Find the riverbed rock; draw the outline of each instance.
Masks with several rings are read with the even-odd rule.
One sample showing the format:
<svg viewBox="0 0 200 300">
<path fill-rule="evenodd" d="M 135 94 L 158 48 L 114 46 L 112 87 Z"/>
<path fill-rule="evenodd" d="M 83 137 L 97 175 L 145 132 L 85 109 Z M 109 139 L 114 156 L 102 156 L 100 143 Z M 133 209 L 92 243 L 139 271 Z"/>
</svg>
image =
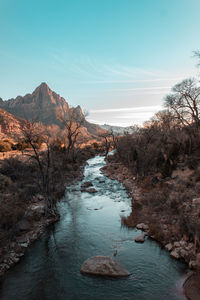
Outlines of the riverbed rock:
<svg viewBox="0 0 200 300">
<path fill-rule="evenodd" d="M 135 242 L 140 243 L 144 243 L 145 239 L 145 235 L 146 236 L 144 233 L 134 238 Z"/>
<path fill-rule="evenodd" d="M 121 265 L 121 264 L 114 260 L 110 257 L 106 256 L 96 256 L 89 258 L 82 264 L 81 269 L 80 271 L 83 273 L 97 275 L 115 277 L 120 277 L 129 276 L 130 274 L 125 268 L 125 267 Z"/>
<path fill-rule="evenodd" d="M 137 224 L 136 227 L 137 229 L 144 230 L 144 231 L 149 230 L 149 226 L 143 223 L 139 223 L 141 224 Z"/>
<path fill-rule="evenodd" d="M 165 249 L 169 251 L 172 251 L 173 247 L 174 246 L 170 243 L 169 242 L 166 246 L 165 244 Z"/>
<path fill-rule="evenodd" d="M 85 189 L 85 192 L 90 193 L 96 193 L 98 191 L 94 188 L 88 188 L 90 189 Z"/>
<path fill-rule="evenodd" d="M 175 247 L 177 248 L 181 246 L 180 243 L 181 242 L 174 242 L 174 247 Z"/>
<path fill-rule="evenodd" d="M 179 253 L 175 250 L 173 250 L 170 254 L 173 258 L 177 259 L 181 258 L 180 257 Z"/>
<path fill-rule="evenodd" d="M 93 186 L 92 182 L 88 181 L 86 182 L 84 182 L 81 186 L 81 188 L 86 188 L 92 186 Z"/>
</svg>

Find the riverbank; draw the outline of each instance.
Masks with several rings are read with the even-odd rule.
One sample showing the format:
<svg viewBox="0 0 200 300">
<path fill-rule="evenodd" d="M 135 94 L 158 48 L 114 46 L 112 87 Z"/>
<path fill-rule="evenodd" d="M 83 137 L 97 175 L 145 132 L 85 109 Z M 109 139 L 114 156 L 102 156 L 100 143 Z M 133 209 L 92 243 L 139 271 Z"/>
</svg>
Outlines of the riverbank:
<svg viewBox="0 0 200 300">
<path fill-rule="evenodd" d="M 33 197 L 24 210 L 24 216 L 21 221 L 16 224 L 18 230 L 14 236 L 4 246 L 0 248 L 0 276 L 3 276 L 7 270 L 8 270 L 14 265 L 19 262 L 21 257 L 23 257 L 28 247 L 35 241 L 41 237 L 45 230 L 47 226 L 58 221 L 60 217 L 58 211 L 55 216 L 51 216 L 47 217 L 45 213 L 46 202 L 43 195 L 38 194 Z M 71 175 L 68 179 L 60 194 L 60 195 L 64 195 L 63 191 L 67 186 L 72 184 L 82 179 L 85 164 L 82 164 L 79 169 L 75 171 L 71 171 Z"/>
<path fill-rule="evenodd" d="M 170 208 L 166 209 L 165 203 L 162 203 L 162 195 L 165 202 L 167 197 L 171 193 L 177 194 L 178 178 L 180 181 L 180 176 L 187 176 L 184 174 L 177 174 L 174 179 L 169 178 L 161 183 L 152 184 L 153 177 L 149 178 L 139 179 L 133 176 L 132 172 L 125 166 L 114 156 L 108 156 L 106 166 L 102 168 L 103 173 L 111 179 L 116 179 L 124 185 L 129 195 L 132 199 L 132 213 L 126 218 L 122 218 L 122 222 L 129 227 L 139 227 L 136 225 L 141 224 L 140 229 L 147 231 L 149 237 L 154 239 L 162 245 L 170 254 L 174 259 L 183 259 L 188 264 L 189 268 L 196 270 L 200 266 L 199 255 L 197 250 L 198 245 L 190 237 L 181 225 L 180 221 L 181 215 L 177 213 L 181 210 L 192 220 L 195 221 L 197 212 L 197 206 L 191 206 L 189 200 L 182 203 L 172 203 Z M 194 275 L 189 282 L 194 278 L 192 282 L 200 282 L 199 278 Z M 186 291 L 189 290 L 189 284 L 184 286 Z M 200 300 L 200 290 L 198 296 Z M 196 201 L 190 201 L 194 204 Z M 175 209 L 172 204 L 176 205 Z M 197 298 L 193 297 L 192 300 Z M 197 293 L 197 288 L 195 293 Z"/>
<path fill-rule="evenodd" d="M 6 271 L 10 269 L 14 265 L 19 262 L 21 257 L 23 257 L 28 247 L 35 241 L 40 238 L 44 232 L 46 227 L 59 220 L 60 216 L 57 210 L 54 214 L 46 214 L 46 204 L 45 196 L 37 192 L 31 193 L 33 188 L 37 191 L 36 187 L 35 176 L 32 177 L 31 171 L 29 171 L 28 176 L 30 177 L 28 182 L 24 181 L 24 169 L 32 166 L 30 166 L 26 156 L 22 155 L 16 158 L 14 157 L 8 158 L 12 161 L 6 161 L 6 166 L 4 166 L 4 160 L 1 161 L 1 167 L 3 168 L 4 174 L 0 173 L 0 196 L 2 196 L 1 209 L 1 213 L 0 234 L 1 238 L 0 249 L 0 276 L 4 275 Z M 95 150 L 91 148 L 87 148 L 86 150 L 82 150 L 82 154 L 77 163 L 68 163 L 65 167 L 60 160 L 60 163 L 56 161 L 56 167 L 60 175 L 56 177 L 53 183 L 54 193 L 54 198 L 57 203 L 64 195 L 66 187 L 78 181 L 82 180 L 84 168 L 87 160 L 97 154 Z M 16 175 L 16 173 L 21 171 L 22 175 L 22 183 L 18 180 L 21 180 Z M 20 197 L 23 190 L 23 201 Z M 18 179 L 17 183 L 12 179 L 14 178 Z M 31 177 L 33 182 L 31 187 L 30 185 Z M 16 194 L 16 198 L 14 198 L 13 189 Z M 29 192 L 25 192 L 27 187 Z M 12 170 L 14 164 L 14 170 Z"/>
</svg>

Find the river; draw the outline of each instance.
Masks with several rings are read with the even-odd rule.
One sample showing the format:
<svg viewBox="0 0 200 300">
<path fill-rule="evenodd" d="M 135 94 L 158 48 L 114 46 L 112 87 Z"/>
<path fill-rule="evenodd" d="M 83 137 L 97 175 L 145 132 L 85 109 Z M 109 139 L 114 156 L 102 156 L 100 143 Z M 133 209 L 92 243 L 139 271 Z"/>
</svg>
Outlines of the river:
<svg viewBox="0 0 200 300">
<path fill-rule="evenodd" d="M 168 252 L 164 250 L 154 241 L 146 240 L 144 244 L 134 243 L 134 237 L 140 234 L 139 230 L 127 228 L 121 225 L 121 216 L 127 216 L 131 211 L 131 200 L 128 196 L 122 184 L 106 177 L 100 172 L 100 168 L 105 165 L 104 157 L 98 156 L 89 160 L 85 168 L 83 182 L 91 180 L 98 193 L 90 194 L 85 192 L 81 193 L 80 188 L 82 181 L 67 188 L 65 196 L 59 204 L 61 218 L 57 223 L 49 227 L 40 239 L 30 246 L 25 255 L 18 264 L 9 270 L 1 283 L 0 299 L 7 300 L 69 300 L 73 299 L 94 300 L 106 299 L 111 300 L 175 300 L 186 299 L 178 292 L 178 287 L 186 271 L 186 266 L 182 263 L 171 258 Z M 126 278 L 118 279 L 112 279 L 83 275 L 79 272 L 81 265 L 88 257 L 99 255 L 112 256 L 117 249 L 116 260 L 123 264 L 132 275 Z"/>
</svg>

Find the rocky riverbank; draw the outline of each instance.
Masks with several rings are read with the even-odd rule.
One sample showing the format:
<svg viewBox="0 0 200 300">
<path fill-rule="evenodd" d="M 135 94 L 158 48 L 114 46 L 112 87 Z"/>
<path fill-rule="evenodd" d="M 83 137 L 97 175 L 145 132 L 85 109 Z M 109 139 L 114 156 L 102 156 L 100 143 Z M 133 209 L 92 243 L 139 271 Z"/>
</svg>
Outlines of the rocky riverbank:
<svg viewBox="0 0 200 300">
<path fill-rule="evenodd" d="M 55 216 L 47 217 L 45 214 L 45 201 L 44 196 L 38 194 L 33 196 L 31 202 L 28 203 L 25 210 L 24 217 L 16 224 L 17 232 L 13 238 L 7 242 L 4 246 L 0 248 L 0 276 L 1 276 L 14 265 L 20 261 L 21 257 L 23 257 L 28 247 L 42 235 L 46 227 L 55 222 L 59 220 L 59 212 Z M 82 179 L 83 177 L 84 163 L 78 170 L 71 172 L 70 176 L 67 176 L 66 181 L 66 186 L 71 184 Z M 63 196 L 63 191 L 59 194 Z"/>
<path fill-rule="evenodd" d="M 169 251 L 171 256 L 176 259 L 183 259 L 188 264 L 189 268 L 195 271 L 200 267 L 200 255 L 198 252 L 197 244 L 190 237 L 188 233 L 184 233 L 184 228 L 181 228 L 179 220 L 180 216 L 174 212 L 173 207 L 169 209 L 162 209 L 162 203 L 154 205 L 153 200 L 151 204 L 152 194 L 148 191 L 150 190 L 145 188 L 144 182 L 142 182 L 133 176 L 132 172 L 118 160 L 116 160 L 115 156 L 109 156 L 107 159 L 107 165 L 102 168 L 102 172 L 111 179 L 115 179 L 123 183 L 129 195 L 132 199 L 132 213 L 126 218 L 121 219 L 125 225 L 131 227 L 136 227 L 147 233 L 149 237 L 154 239 L 158 242 L 168 251 Z M 199 207 L 195 205 L 195 201 L 199 202 L 195 199 L 189 200 L 184 203 L 180 203 L 179 209 L 182 209 L 187 212 L 189 218 L 195 220 Z M 173 179 L 169 178 L 159 186 L 162 192 L 167 192 L 166 187 L 171 190 L 175 189 L 177 182 L 177 178 Z M 157 197 L 158 188 L 153 188 L 154 198 Z M 190 279 L 199 283 L 200 281 L 196 276 Z M 185 289 L 189 290 L 189 284 L 185 284 Z M 198 299 L 193 297 L 187 299 Z M 200 290 L 198 295 L 200 300 Z M 144 235 L 142 242 L 145 241 Z M 152 182 L 153 177 L 151 179 Z"/>
</svg>

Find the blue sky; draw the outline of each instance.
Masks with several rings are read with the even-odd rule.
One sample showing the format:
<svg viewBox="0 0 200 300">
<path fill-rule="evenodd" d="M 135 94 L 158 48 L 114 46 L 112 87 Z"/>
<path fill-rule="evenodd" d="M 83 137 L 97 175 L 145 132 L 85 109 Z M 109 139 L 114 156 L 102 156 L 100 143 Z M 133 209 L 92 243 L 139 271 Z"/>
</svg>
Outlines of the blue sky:
<svg viewBox="0 0 200 300">
<path fill-rule="evenodd" d="M 90 112 L 88 119 L 101 123 L 119 124 L 123 126 L 139 123 L 147 119 L 161 107 L 163 97 L 175 83 L 186 77 L 196 76 L 198 70 L 195 66 L 196 61 L 193 57 L 193 51 L 200 48 L 200 16 L 200 0 L 194 0 L 78 0 L 47 0 L 0 0 L 0 97 L 7 99 L 31 92 L 42 82 L 47 82 L 51 89 L 62 95 L 72 106 L 80 104 L 83 109 Z"/>
</svg>

